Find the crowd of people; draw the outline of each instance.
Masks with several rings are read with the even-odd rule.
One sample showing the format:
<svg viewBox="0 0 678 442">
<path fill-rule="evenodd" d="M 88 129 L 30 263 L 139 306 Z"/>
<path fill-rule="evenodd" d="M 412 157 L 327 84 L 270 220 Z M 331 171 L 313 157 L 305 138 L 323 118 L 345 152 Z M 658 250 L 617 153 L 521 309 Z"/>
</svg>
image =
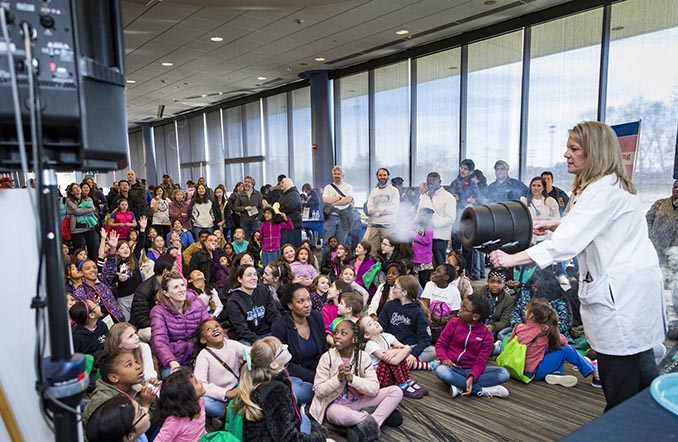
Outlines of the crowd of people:
<svg viewBox="0 0 678 442">
<path fill-rule="evenodd" d="M 602 185 L 617 189 L 612 178 L 585 164 L 599 160 L 596 150 L 613 149 L 595 139 L 595 130 L 581 125 L 572 130 L 566 157 L 576 177 L 572 205 L 566 193 L 553 185 L 553 174 L 546 170 L 527 185 L 509 176 L 509 165 L 501 159 L 494 164 L 496 180 L 489 184 L 470 158 L 460 162 L 459 175 L 445 188 L 438 172 L 429 173 L 416 201 L 402 189 L 402 180 L 383 168 L 376 171 L 377 183 L 366 203 L 367 226 L 363 238 L 351 239 L 356 203 L 341 166 L 332 168 L 333 182 L 318 190 L 305 183 L 300 193 L 290 178 L 280 174 L 277 185 L 255 188 L 255 179 L 247 175 L 230 194 L 222 183 L 212 188 L 202 178 L 181 188 L 166 174 L 159 185 L 146 188 L 132 169 L 104 195 L 92 178 L 69 185 L 63 203 L 64 258 L 69 312 L 72 320 L 75 351 L 93 356 L 93 386 L 82 417 L 88 440 L 195 441 L 210 430 L 221 429 L 225 420 L 241 417 L 243 440 L 326 440 L 325 421 L 347 429 L 349 440 L 378 440 L 382 426 L 399 426 L 403 418 L 397 408 L 403 398 L 420 399 L 429 392 L 416 381 L 416 370 L 431 370 L 449 387 L 451 396 L 509 397 L 507 369 L 487 363 L 513 338 L 528 346 L 524 375 L 570 388 L 578 379 L 563 372 L 564 362 L 571 362 L 596 386 L 602 386 L 611 408 L 654 375 L 647 354 L 659 340 L 662 315 L 654 296 L 646 298 L 642 307 L 628 300 L 604 256 L 607 250 L 588 251 L 606 226 L 593 227 L 604 206 L 589 217 L 585 209 L 605 199 L 607 187 L 591 198 L 589 189 Z M 516 256 L 496 251 L 489 257 L 460 245 L 458 230 L 460 214 L 467 207 L 520 199 L 527 205 L 535 225 L 534 247 Z M 647 290 L 659 268 L 643 221 L 634 250 L 643 250 Z M 622 337 L 605 325 L 619 320 L 623 329 L 639 329 L 637 322 L 616 312 L 629 308 L 648 311 L 641 339 Z M 303 211 L 324 217 L 322 254 L 315 243 L 302 238 Z M 600 312 L 579 285 L 590 291 L 602 276 L 616 285 L 613 297 Z M 619 391 L 619 367 L 636 367 L 642 382 Z M 580 280 L 564 286 L 565 264 L 579 256 Z M 586 236 L 573 223 L 590 226 Z M 633 189 L 618 175 L 627 195 Z M 590 237 L 586 242 L 572 239 L 579 235 Z"/>
</svg>

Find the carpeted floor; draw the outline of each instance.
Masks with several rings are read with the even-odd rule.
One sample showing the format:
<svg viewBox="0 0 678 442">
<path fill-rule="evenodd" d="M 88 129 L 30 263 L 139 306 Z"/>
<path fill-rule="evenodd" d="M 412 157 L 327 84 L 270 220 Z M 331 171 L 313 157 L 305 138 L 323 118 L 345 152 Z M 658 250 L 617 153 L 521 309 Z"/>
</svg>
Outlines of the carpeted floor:
<svg viewBox="0 0 678 442">
<path fill-rule="evenodd" d="M 510 397 L 505 399 L 474 397 L 452 399 L 449 393 L 449 387 L 441 381 L 431 372 L 414 371 L 413 377 L 430 391 L 430 395 L 418 400 L 404 398 L 399 407 L 404 419 L 403 425 L 396 428 L 383 428 L 381 440 L 398 442 L 409 441 L 467 441 L 471 442 L 492 441 L 551 441 L 558 440 L 602 414 L 605 402 L 602 390 L 591 387 L 590 378 L 584 381 L 575 371 L 567 370 L 581 381 L 573 389 L 549 385 L 542 381 L 526 385 L 511 379 L 505 386 L 510 390 Z M 335 426 L 328 435 L 338 441 L 346 440 Z"/>
</svg>

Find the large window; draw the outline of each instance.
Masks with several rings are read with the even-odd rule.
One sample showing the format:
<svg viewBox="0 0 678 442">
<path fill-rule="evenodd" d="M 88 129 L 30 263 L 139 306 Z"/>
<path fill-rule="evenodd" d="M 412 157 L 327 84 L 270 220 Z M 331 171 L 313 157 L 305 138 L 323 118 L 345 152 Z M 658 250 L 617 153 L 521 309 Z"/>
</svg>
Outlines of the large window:
<svg viewBox="0 0 678 442">
<path fill-rule="evenodd" d="M 369 172 L 371 187 L 376 186 L 376 170 L 381 167 L 385 167 L 390 170 L 391 177 L 401 176 L 409 181 L 410 147 L 410 136 L 409 123 L 410 119 L 409 98 L 410 94 L 409 81 L 409 62 L 403 62 L 374 70 L 375 91 L 374 98 L 374 164 L 372 164 Z M 362 204 L 362 200 L 356 201 Z"/>
<path fill-rule="evenodd" d="M 459 159 L 460 61 L 460 48 L 416 59 L 416 77 L 413 82 L 416 91 L 416 117 L 415 148 L 413 170 L 413 180 L 410 185 L 415 186 L 424 181 L 429 172 L 436 171 L 440 174 L 444 184 L 451 182 L 457 175 Z M 404 176 L 406 184 L 408 178 Z"/>
<path fill-rule="evenodd" d="M 525 182 L 547 170 L 553 172 L 555 185 L 566 190 L 570 189 L 573 176 L 567 173 L 567 166 L 563 156 L 568 135 L 567 130 L 582 120 L 596 120 L 600 58 L 602 8 L 589 12 L 536 26 L 532 30 L 530 70 L 528 132 L 526 162 L 527 168 L 523 178 Z"/>
<path fill-rule="evenodd" d="M 265 128 L 266 150 L 266 182 L 273 184 L 277 183 L 277 175 L 282 174 L 289 175 L 288 123 L 287 104 L 287 95 L 283 93 L 264 99 Z"/>
<path fill-rule="evenodd" d="M 362 73 L 357 75 L 341 78 L 338 82 L 338 103 L 336 140 L 337 150 L 337 163 L 343 167 L 346 181 L 354 187 L 354 197 L 358 205 L 362 204 L 366 199 L 369 192 L 369 120 L 368 97 L 368 73 Z"/>
<path fill-rule="evenodd" d="M 494 181 L 493 164 L 500 159 L 507 161 L 511 167 L 511 175 L 517 178 L 519 161 L 520 106 L 522 66 L 522 32 L 515 32 L 469 45 L 468 50 L 468 87 L 467 146 L 466 157 L 474 160 L 476 166 L 486 174 L 489 183 Z"/>
<path fill-rule="evenodd" d="M 650 3 L 636 0 L 630 0 L 612 6 L 611 36 L 608 95 L 606 123 L 617 124 L 641 120 L 639 155 L 637 160 L 634 180 L 643 203 L 649 207 L 656 199 L 669 196 L 671 191 L 673 158 L 676 144 L 676 125 L 678 121 L 678 73 L 676 58 L 678 51 L 678 8 L 673 0 L 655 0 Z"/>
<path fill-rule="evenodd" d="M 293 180 L 300 191 L 303 184 L 307 183 L 313 184 L 312 144 L 311 133 L 311 110 L 310 87 L 306 87 L 291 92 L 292 104 L 292 122 L 293 158 L 289 159 L 293 166 L 291 172 Z"/>
</svg>

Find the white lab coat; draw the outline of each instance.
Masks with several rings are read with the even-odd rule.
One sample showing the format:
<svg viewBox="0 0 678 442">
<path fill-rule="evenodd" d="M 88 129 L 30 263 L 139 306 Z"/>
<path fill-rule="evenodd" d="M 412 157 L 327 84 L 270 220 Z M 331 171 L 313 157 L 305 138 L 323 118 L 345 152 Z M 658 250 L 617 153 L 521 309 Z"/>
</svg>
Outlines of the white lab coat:
<svg viewBox="0 0 678 442">
<path fill-rule="evenodd" d="M 666 329 L 666 320 L 663 299 L 662 277 L 656 252 L 648 237 L 647 223 L 638 197 L 625 191 L 617 181 L 616 175 L 608 175 L 591 184 L 579 195 L 571 200 L 570 210 L 550 239 L 527 249 L 527 255 L 543 269 L 555 262 L 566 261 L 577 255 L 579 263 L 579 296 L 581 303 L 581 315 L 588 341 L 593 349 L 603 354 L 622 356 L 636 354 L 650 349 L 664 341 Z"/>
<path fill-rule="evenodd" d="M 432 197 L 427 194 L 422 194 L 419 201 L 418 210 L 424 208 L 431 208 L 434 212 L 432 217 L 433 235 L 434 239 L 450 240 L 456 216 L 456 200 L 453 195 L 448 192 L 441 186 Z"/>
</svg>

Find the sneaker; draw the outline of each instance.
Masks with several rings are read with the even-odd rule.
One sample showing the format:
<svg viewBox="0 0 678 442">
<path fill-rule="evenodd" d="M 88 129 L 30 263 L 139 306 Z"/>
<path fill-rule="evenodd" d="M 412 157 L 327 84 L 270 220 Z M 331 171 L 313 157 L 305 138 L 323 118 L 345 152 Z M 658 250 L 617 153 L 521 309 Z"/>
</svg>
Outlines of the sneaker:
<svg viewBox="0 0 678 442">
<path fill-rule="evenodd" d="M 598 377 L 593 377 L 592 381 L 591 382 L 591 386 L 595 388 L 602 388 L 602 384 L 600 378 Z"/>
<path fill-rule="evenodd" d="M 441 362 L 437 359 L 430 362 L 429 363 L 429 370 L 432 371 L 436 371 L 437 369 L 441 364 Z"/>
<path fill-rule="evenodd" d="M 509 396 L 509 391 L 504 387 L 500 385 L 490 387 L 484 387 L 478 392 L 478 396 L 490 398 L 495 397 L 501 398 L 505 398 Z"/>
<path fill-rule="evenodd" d="M 454 398 L 460 395 L 461 392 L 460 389 L 453 385 L 450 386 L 450 391 L 452 398 Z"/>
<path fill-rule="evenodd" d="M 492 355 L 499 355 L 501 352 L 502 341 L 501 340 L 497 340 L 494 344 L 493 348 Z"/>
<path fill-rule="evenodd" d="M 546 383 L 553 385 L 560 385 L 564 387 L 570 388 L 576 386 L 578 381 L 576 377 L 572 375 L 548 374 L 545 378 Z"/>
</svg>

